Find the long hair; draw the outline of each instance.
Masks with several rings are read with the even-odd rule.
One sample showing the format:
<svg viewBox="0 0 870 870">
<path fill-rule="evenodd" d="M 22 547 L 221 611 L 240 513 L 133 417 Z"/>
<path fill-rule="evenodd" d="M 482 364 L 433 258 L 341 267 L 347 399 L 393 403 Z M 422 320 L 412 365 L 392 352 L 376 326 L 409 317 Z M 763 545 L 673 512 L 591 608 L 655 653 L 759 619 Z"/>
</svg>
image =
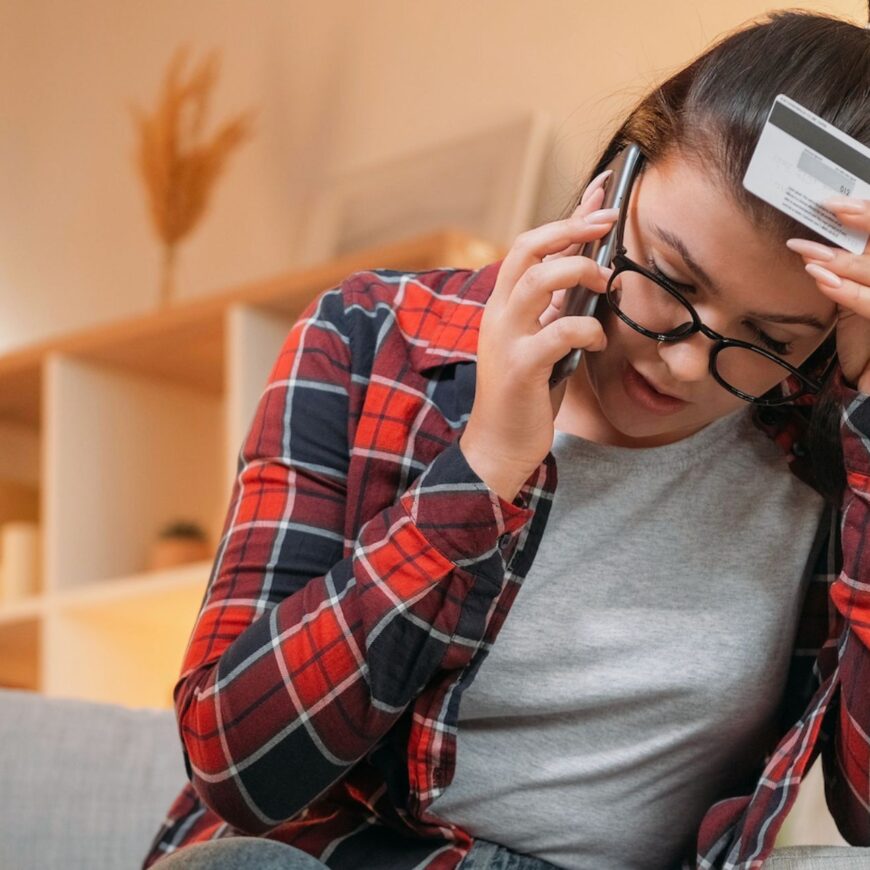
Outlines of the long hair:
<svg viewBox="0 0 870 870">
<path fill-rule="evenodd" d="M 870 31 L 845 20 L 800 10 L 778 10 L 720 37 L 706 51 L 645 95 L 630 111 L 602 151 L 581 188 L 561 216 L 566 218 L 576 209 L 583 191 L 629 141 L 639 144 L 650 166 L 677 149 L 684 158 L 695 162 L 727 190 L 752 223 L 776 244 L 796 235 L 823 242 L 827 240 L 745 190 L 742 180 L 776 95 L 785 94 L 861 143 L 870 146 Z M 846 484 L 839 436 L 840 412 L 829 381 L 821 395 L 790 405 L 791 410 L 764 409 L 767 420 L 779 413 L 802 413 L 807 418 L 806 439 L 814 480 L 820 492 L 838 507 Z M 816 377 L 836 350 L 834 332 L 801 364 L 801 372 Z M 798 385 L 792 377 L 769 394 L 792 394 Z"/>
</svg>

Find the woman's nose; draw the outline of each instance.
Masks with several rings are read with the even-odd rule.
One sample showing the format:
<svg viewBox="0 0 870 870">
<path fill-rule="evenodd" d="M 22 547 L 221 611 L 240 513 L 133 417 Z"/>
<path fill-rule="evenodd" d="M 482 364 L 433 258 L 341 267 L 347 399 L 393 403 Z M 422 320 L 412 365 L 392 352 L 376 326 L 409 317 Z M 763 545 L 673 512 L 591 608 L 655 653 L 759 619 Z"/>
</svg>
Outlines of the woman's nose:
<svg viewBox="0 0 870 870">
<path fill-rule="evenodd" d="M 700 382 L 709 376 L 709 366 L 710 354 L 713 342 L 698 332 L 686 338 L 678 341 L 659 343 L 658 348 L 659 357 L 666 363 L 672 379 L 684 382 Z"/>
</svg>

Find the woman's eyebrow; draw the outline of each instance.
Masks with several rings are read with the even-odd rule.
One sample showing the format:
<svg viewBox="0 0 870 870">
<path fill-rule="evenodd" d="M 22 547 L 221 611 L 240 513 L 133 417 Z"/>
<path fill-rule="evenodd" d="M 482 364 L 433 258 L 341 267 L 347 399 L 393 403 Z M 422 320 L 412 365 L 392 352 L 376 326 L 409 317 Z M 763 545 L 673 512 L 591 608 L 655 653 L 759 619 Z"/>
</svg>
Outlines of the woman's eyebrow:
<svg viewBox="0 0 870 870">
<path fill-rule="evenodd" d="M 697 279 L 710 290 L 713 295 L 721 298 L 723 294 L 721 289 L 708 274 L 690 255 L 683 241 L 671 231 L 654 224 L 649 224 L 653 232 L 661 241 L 667 244 L 680 254 L 686 265 L 694 274 Z M 814 315 L 789 315 L 765 312 L 749 311 L 746 315 L 762 320 L 775 323 L 808 325 L 820 331 L 827 329 L 828 325 L 822 323 Z"/>
</svg>

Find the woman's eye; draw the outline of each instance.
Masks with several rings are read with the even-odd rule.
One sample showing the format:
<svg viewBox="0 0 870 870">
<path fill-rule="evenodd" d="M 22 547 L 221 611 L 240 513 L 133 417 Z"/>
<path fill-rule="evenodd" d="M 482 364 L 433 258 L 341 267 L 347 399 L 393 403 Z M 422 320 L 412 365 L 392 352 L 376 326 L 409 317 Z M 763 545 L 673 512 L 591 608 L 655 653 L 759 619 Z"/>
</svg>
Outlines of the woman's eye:
<svg viewBox="0 0 870 870">
<path fill-rule="evenodd" d="M 753 324 L 747 321 L 746 324 L 761 342 L 766 347 L 776 353 L 784 356 L 789 355 L 792 351 L 792 343 L 785 343 L 777 341 Z"/>
<path fill-rule="evenodd" d="M 657 277 L 661 278 L 679 290 L 688 294 L 692 294 L 696 293 L 696 289 L 693 285 L 685 284 L 679 282 L 664 273 L 658 266 L 654 259 L 651 256 L 647 258 L 647 263 L 651 270 Z"/>
<path fill-rule="evenodd" d="M 773 352 L 783 356 L 789 355 L 793 349 L 792 343 L 778 341 L 749 321 L 744 321 L 746 325 L 760 343 Z M 696 294 L 696 288 L 692 285 L 683 284 L 666 275 L 658 266 L 654 259 L 650 255 L 647 259 L 647 264 L 653 273 L 686 294 Z"/>
</svg>

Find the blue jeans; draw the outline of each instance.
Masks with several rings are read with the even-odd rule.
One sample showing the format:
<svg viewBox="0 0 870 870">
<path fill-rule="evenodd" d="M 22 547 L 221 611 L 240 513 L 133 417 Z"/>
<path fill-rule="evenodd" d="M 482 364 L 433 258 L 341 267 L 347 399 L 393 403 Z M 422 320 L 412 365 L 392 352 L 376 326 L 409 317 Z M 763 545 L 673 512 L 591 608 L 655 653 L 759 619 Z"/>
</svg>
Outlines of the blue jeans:
<svg viewBox="0 0 870 870">
<path fill-rule="evenodd" d="M 239 836 L 190 845 L 160 860 L 155 866 L 155 870 L 235 870 L 322 870 L 327 866 L 312 856 L 293 847 L 273 840 L 255 837 Z M 463 860 L 460 866 L 463 870 L 549 870 L 556 866 L 540 859 L 516 853 L 501 845 L 481 840 L 475 840 L 469 853 Z"/>
<path fill-rule="evenodd" d="M 870 848 L 822 846 L 795 846 L 775 849 L 764 863 L 764 870 L 860 870 L 870 868 Z M 513 852 L 501 845 L 475 839 L 472 849 L 460 865 L 460 870 L 547 870 L 556 866 L 541 859 Z"/>
<path fill-rule="evenodd" d="M 271 870 L 322 870 L 327 866 L 310 855 L 284 843 L 257 837 L 235 837 L 190 845 L 160 860 L 155 867 L 161 870 Z M 823 846 L 794 846 L 775 849 L 764 863 L 764 870 L 859 870 L 870 867 L 870 848 Z M 460 865 L 461 870 L 550 870 L 556 866 L 533 856 L 520 854 L 498 844 L 482 840 L 475 840 L 471 850 Z"/>
<path fill-rule="evenodd" d="M 155 866 L 155 870 L 222 870 L 306 870 L 321 870 L 326 866 L 312 856 L 284 843 L 259 837 L 239 836 L 189 845 L 159 860 Z"/>
<path fill-rule="evenodd" d="M 781 847 L 773 850 L 763 866 L 764 870 L 858 870 L 862 868 L 870 867 L 870 848 L 862 847 L 827 846 L 806 845 L 800 846 Z"/>
</svg>

